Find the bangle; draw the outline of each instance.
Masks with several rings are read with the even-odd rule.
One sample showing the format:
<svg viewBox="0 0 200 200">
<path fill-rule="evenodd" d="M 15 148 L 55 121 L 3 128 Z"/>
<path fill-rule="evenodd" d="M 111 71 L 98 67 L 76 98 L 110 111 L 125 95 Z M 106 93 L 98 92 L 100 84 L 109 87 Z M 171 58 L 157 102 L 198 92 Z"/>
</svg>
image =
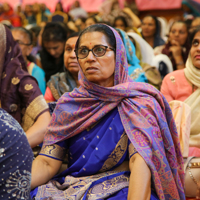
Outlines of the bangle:
<svg viewBox="0 0 200 200">
<path fill-rule="evenodd" d="M 177 65 L 183 65 L 184 63 L 185 62 L 181 61 L 177 63 L 175 64 Z"/>
</svg>

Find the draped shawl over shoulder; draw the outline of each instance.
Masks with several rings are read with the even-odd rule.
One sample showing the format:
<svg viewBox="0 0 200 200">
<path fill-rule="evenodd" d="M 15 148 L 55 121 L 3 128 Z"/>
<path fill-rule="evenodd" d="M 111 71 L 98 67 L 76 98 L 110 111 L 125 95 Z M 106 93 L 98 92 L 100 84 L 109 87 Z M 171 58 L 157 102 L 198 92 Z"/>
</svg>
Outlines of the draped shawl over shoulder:
<svg viewBox="0 0 200 200">
<path fill-rule="evenodd" d="M 48 110 L 48 106 L 42 95 L 40 90 L 34 77 L 29 74 L 26 67 L 24 59 L 23 59 L 19 45 L 15 42 L 9 29 L 4 26 L 5 25 L 0 24 L 0 69 L 0 107 L 7 111 L 11 115 L 20 123 L 25 131 L 29 129 L 33 124 L 36 119 L 44 112 Z"/>
<path fill-rule="evenodd" d="M 75 89 L 71 93 L 66 93 L 59 99 L 55 110 L 52 116 L 51 122 L 45 135 L 44 145 L 50 145 L 67 139 L 81 132 L 94 124 L 114 108 L 117 107 L 120 115 L 121 120 L 127 135 L 140 155 L 143 157 L 151 170 L 152 178 L 152 184 L 155 189 L 159 199 L 185 199 L 183 187 L 184 178 L 183 163 L 177 131 L 170 108 L 167 102 L 160 92 L 148 84 L 133 82 L 128 75 L 128 67 L 124 45 L 120 37 L 116 31 L 111 28 L 116 38 L 116 64 L 114 78 L 114 86 L 106 88 L 95 84 L 88 81 L 80 68 L 79 77 L 80 87 Z"/>
</svg>

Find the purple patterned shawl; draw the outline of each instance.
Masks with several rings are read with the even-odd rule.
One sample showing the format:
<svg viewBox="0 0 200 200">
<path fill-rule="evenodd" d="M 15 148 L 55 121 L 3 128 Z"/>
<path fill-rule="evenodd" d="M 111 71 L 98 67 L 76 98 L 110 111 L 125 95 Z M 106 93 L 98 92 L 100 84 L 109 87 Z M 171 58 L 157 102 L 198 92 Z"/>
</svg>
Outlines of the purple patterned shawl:
<svg viewBox="0 0 200 200">
<path fill-rule="evenodd" d="M 86 79 L 81 69 L 79 75 L 80 87 L 75 89 L 71 93 L 66 93 L 59 99 L 55 110 L 52 116 L 51 122 L 45 135 L 44 145 L 49 145 L 69 138 L 81 132 L 98 121 L 110 111 L 117 106 L 123 126 L 130 140 L 139 153 L 144 159 L 151 170 L 153 187 L 154 186 L 159 199 L 185 199 L 183 184 L 184 180 L 183 159 L 180 150 L 179 140 L 174 121 L 169 105 L 161 93 L 149 84 L 132 82 L 128 74 L 128 65 L 126 59 L 125 49 L 122 40 L 116 31 L 111 28 L 116 38 L 116 65 L 114 79 L 114 86 L 105 88 L 90 82 Z"/>
</svg>

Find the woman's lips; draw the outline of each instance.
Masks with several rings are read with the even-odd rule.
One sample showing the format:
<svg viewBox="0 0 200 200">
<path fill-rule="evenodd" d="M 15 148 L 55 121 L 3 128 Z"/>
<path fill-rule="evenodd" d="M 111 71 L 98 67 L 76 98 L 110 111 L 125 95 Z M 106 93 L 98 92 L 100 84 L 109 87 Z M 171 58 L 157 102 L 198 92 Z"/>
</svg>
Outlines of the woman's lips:
<svg viewBox="0 0 200 200">
<path fill-rule="evenodd" d="M 200 59 L 200 55 L 196 55 L 195 57 L 196 59 Z"/>
<path fill-rule="evenodd" d="M 72 66 L 78 66 L 78 63 L 76 62 L 71 62 L 67 65 Z"/>
<path fill-rule="evenodd" d="M 97 71 L 99 69 L 95 67 L 89 67 L 85 70 L 89 73 L 93 73 Z"/>
</svg>

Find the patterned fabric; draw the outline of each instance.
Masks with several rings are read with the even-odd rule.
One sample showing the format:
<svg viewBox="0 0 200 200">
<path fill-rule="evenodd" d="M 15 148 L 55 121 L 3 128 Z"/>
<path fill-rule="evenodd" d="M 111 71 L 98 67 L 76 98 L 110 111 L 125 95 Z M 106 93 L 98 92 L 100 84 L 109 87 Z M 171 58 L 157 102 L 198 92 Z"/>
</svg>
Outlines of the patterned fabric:
<svg viewBox="0 0 200 200">
<path fill-rule="evenodd" d="M 68 168 L 44 185 L 40 186 L 32 191 L 31 192 L 31 196 L 37 200 L 46 198 L 59 200 L 66 199 L 72 199 L 76 200 L 85 199 L 115 199 L 126 200 L 128 195 L 128 189 L 130 173 L 128 160 L 133 154 L 137 153 L 135 149 L 125 133 L 117 108 L 115 108 L 100 120 L 98 123 L 79 134 L 67 140 L 49 146 L 45 146 L 40 153 L 40 155 L 47 156 L 52 158 L 58 160 L 63 153 L 63 149 L 67 149 L 68 153 Z M 151 200 L 158 200 L 157 195 L 152 193 L 151 196 Z"/>
<path fill-rule="evenodd" d="M 23 130 L 17 121 L 11 116 L 2 109 L 0 109 L 0 167 L 0 199 L 8 199 L 19 200 L 23 199 L 30 200 L 30 194 L 31 170 L 33 155 L 32 150 L 28 142 L 25 134 Z"/>
<path fill-rule="evenodd" d="M 25 62 L 22 56 L 20 48 L 17 42 L 15 42 L 9 29 L 4 26 L 5 25 L 0 24 L 0 50 L 1 48 L 0 60 L 0 107 L 7 111 L 11 115 L 21 124 L 23 124 L 28 128 L 35 122 L 36 118 L 44 112 L 48 110 L 48 106 L 46 103 L 34 77 L 29 74 L 26 67 Z M 31 117 L 31 124 L 25 124 L 27 116 L 30 120 Z M 36 106 L 34 105 L 37 100 L 38 105 Z"/>
<path fill-rule="evenodd" d="M 121 120 L 126 133 L 133 145 L 149 166 L 152 176 L 152 184 L 160 200 L 169 199 L 185 199 L 183 187 L 184 177 L 183 164 L 183 160 L 180 149 L 180 145 L 175 123 L 169 105 L 161 93 L 148 84 L 133 82 L 128 75 L 128 67 L 125 48 L 121 39 L 117 32 L 111 28 L 116 38 L 116 65 L 114 77 L 114 86 L 106 88 L 89 82 L 85 77 L 80 68 L 79 77 L 80 87 L 75 89 L 70 93 L 66 93 L 59 99 L 51 121 L 45 136 L 44 145 L 49 145 L 69 138 L 80 133 L 84 130 L 93 125 L 114 108 L 118 108 Z"/>
<path fill-rule="evenodd" d="M 140 61 L 139 60 L 136 56 L 135 47 L 129 38 L 127 34 L 123 31 L 119 29 L 116 30 L 120 33 L 120 34 L 122 38 L 126 51 L 126 52 L 128 63 L 130 66 L 128 68 L 128 73 L 132 80 L 135 80 L 137 82 L 148 82 L 144 72 L 142 68 L 139 64 Z"/>
<path fill-rule="evenodd" d="M 49 87 L 54 98 L 57 100 L 66 92 L 71 92 L 76 86 L 77 88 L 76 82 L 72 76 L 68 71 L 64 71 L 66 72 L 58 73 L 57 73 L 51 76 L 49 82 L 48 80 L 47 86 Z"/>
</svg>

